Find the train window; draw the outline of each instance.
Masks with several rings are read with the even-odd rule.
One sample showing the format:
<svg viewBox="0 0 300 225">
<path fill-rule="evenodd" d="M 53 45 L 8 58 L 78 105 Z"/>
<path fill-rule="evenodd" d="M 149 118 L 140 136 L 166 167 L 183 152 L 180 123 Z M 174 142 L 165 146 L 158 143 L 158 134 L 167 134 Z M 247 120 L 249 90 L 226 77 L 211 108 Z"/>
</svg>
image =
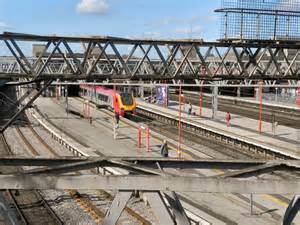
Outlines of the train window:
<svg viewBox="0 0 300 225">
<path fill-rule="evenodd" d="M 133 103 L 133 99 L 131 94 L 129 93 L 121 93 L 120 96 L 121 94 L 121 99 L 123 104 L 126 105 L 132 105 Z"/>
<path fill-rule="evenodd" d="M 100 101 L 107 102 L 108 102 L 108 96 L 100 94 L 98 94 L 97 97 Z"/>
</svg>

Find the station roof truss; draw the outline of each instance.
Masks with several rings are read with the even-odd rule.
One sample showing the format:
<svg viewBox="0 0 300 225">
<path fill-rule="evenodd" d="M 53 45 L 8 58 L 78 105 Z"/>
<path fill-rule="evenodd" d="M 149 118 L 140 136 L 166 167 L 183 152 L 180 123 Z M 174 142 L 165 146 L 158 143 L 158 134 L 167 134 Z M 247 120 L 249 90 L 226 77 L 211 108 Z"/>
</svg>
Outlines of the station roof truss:
<svg viewBox="0 0 300 225">
<path fill-rule="evenodd" d="M 262 79 L 267 80 L 299 80 L 300 56 L 300 43 L 294 40 L 282 41 L 255 41 L 207 42 L 200 39 L 166 40 L 134 39 L 128 39 L 113 37 L 74 37 L 52 36 L 42 36 L 26 34 L 10 33 L 0 34 L 0 56 L 0 79 L 7 79 L 24 78 L 36 80 L 43 80 L 47 79 L 76 80 L 157 80 L 226 80 Z M 32 48 L 32 52 L 27 51 Z"/>
</svg>

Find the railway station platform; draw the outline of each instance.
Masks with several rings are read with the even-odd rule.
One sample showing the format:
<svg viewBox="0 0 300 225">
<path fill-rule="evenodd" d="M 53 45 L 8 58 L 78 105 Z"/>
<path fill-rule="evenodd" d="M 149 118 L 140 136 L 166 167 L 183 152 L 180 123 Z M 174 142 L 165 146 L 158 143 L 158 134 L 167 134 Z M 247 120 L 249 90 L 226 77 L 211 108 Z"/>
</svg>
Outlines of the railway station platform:
<svg viewBox="0 0 300 225">
<path fill-rule="evenodd" d="M 216 120 L 212 120 L 212 110 L 207 108 L 202 108 L 202 117 L 199 117 L 199 107 L 193 105 L 192 110 L 192 115 L 188 115 L 189 104 L 181 105 L 182 111 L 182 120 L 188 123 L 206 128 L 215 132 L 221 133 L 225 135 L 252 143 L 255 145 L 263 146 L 267 148 L 272 149 L 277 152 L 281 152 L 294 158 L 300 159 L 300 128 L 296 129 L 279 125 L 275 129 L 275 135 L 273 134 L 272 123 L 262 122 L 262 133 L 258 132 L 259 121 L 257 120 L 247 118 L 237 115 L 231 114 L 230 126 L 228 127 L 226 123 L 226 113 L 218 111 Z M 178 118 L 179 114 L 179 104 L 175 101 L 170 101 L 168 108 L 156 104 L 148 103 L 139 98 L 138 103 L 139 108 L 175 118 Z"/>
<path fill-rule="evenodd" d="M 160 156 L 160 149 L 162 141 L 154 137 L 150 137 L 150 151 L 147 151 L 146 144 L 146 135 L 145 131 L 141 131 L 141 148 L 138 147 L 138 129 L 130 126 L 121 117 L 116 139 L 114 139 L 114 117 L 108 114 L 109 112 L 102 110 L 96 110 L 91 108 L 90 114 L 93 119 L 91 125 L 88 119 L 84 119 L 77 115 L 69 113 L 67 114 L 65 110 L 65 104 L 49 98 L 39 98 L 35 103 L 39 111 L 46 116 L 51 123 L 58 127 L 71 137 L 82 144 L 87 149 L 93 149 L 94 156 L 115 156 L 124 157 L 128 156 L 137 157 L 156 157 Z M 69 98 L 69 109 L 81 113 L 83 110 L 83 104 L 80 100 L 73 98 Z M 169 151 L 169 157 L 176 157 L 175 151 Z"/>
<path fill-rule="evenodd" d="M 143 145 L 141 149 L 137 149 L 137 130 L 126 123 L 126 121 L 121 119 L 118 138 L 115 140 L 113 136 L 113 116 L 106 113 L 106 110 L 97 110 L 91 107 L 91 115 L 94 119 L 91 125 L 88 120 L 72 114 L 67 114 L 65 110 L 65 103 L 62 101 L 58 101 L 48 98 L 38 98 L 35 104 L 40 112 L 44 114 L 52 123 L 74 139 L 81 142 L 84 146 L 83 150 L 90 150 L 89 155 L 100 156 L 117 156 L 124 157 L 128 156 L 139 157 L 155 157 L 159 156 L 159 148 L 161 141 L 152 137 L 150 140 L 151 146 L 151 152 L 147 152 L 145 146 L 145 140 L 142 141 Z M 274 218 L 280 220 L 280 215 L 283 215 L 287 203 L 281 202 L 276 205 L 278 211 L 269 213 L 268 209 L 274 207 L 274 203 L 271 197 L 259 195 L 255 196 L 256 210 L 262 214 L 249 215 L 249 200 L 247 195 L 240 196 L 234 195 L 222 195 L 218 196 L 207 194 L 181 193 L 180 198 L 187 210 L 195 215 L 199 215 L 203 218 L 208 218 L 212 224 L 240 224 L 240 223 L 256 225 L 261 224 L 274 224 Z M 83 109 L 83 102 L 75 98 L 69 98 L 69 108 L 80 113 Z M 170 151 L 170 157 L 176 157 L 176 151 Z M 188 204 L 188 199 L 193 199 L 193 205 Z M 209 171 L 211 175 L 217 174 L 217 171 Z M 206 174 L 206 169 L 201 172 Z M 237 204 L 232 204 L 233 201 Z"/>
<path fill-rule="evenodd" d="M 277 101 L 269 99 L 263 99 L 263 107 L 275 107 L 280 109 L 291 110 L 299 110 L 300 112 L 300 105 L 297 105 L 296 102 L 282 101 Z M 255 104 L 259 105 L 260 103 L 259 99 L 255 97 L 236 97 L 224 95 L 218 95 L 219 100 L 220 99 L 229 100 L 235 101 L 233 100 L 240 101 L 251 104 Z M 213 94 L 203 93 L 203 97 L 205 97 L 212 98 Z M 183 93 L 186 94 L 195 94 L 196 92 L 188 91 L 184 90 Z M 197 96 L 197 98 L 199 94 L 197 92 Z"/>
<path fill-rule="evenodd" d="M 263 106 L 269 107 L 268 106 L 279 108 L 294 110 L 300 110 L 300 105 L 297 105 L 294 101 L 294 103 L 286 101 L 286 102 L 281 101 L 269 100 L 263 99 Z M 254 98 L 244 97 L 240 98 L 244 101 L 247 101 L 251 103 L 255 103 L 259 105 L 260 104 L 259 100 L 257 100 Z"/>
</svg>

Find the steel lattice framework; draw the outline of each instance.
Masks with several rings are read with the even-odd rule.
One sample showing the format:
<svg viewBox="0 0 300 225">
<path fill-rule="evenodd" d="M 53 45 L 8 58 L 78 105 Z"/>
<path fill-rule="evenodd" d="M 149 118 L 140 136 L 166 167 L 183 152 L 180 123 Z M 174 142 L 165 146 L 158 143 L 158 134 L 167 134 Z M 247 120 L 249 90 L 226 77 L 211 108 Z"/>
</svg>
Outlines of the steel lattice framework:
<svg viewBox="0 0 300 225">
<path fill-rule="evenodd" d="M 164 40 L 126 39 L 111 37 L 71 37 L 43 36 L 9 33 L 3 33 L 0 37 L 0 78 L 5 79 L 23 78 L 46 79 L 83 80 L 111 80 L 115 79 L 134 80 L 193 80 L 197 79 L 206 80 L 254 79 L 277 80 L 284 79 L 299 80 L 300 58 L 300 44 L 296 42 L 237 42 L 206 42 L 202 40 Z M 33 46 L 38 46 L 39 50 L 32 53 L 27 52 Z"/>
<path fill-rule="evenodd" d="M 102 224 L 115 224 L 131 197 L 134 191 L 142 191 L 150 205 L 155 215 L 161 224 L 191 224 L 181 203 L 179 196 L 181 192 L 216 193 L 236 193 L 243 194 L 247 193 L 256 194 L 291 194 L 296 195 L 290 202 L 283 219 L 282 224 L 292 224 L 293 219 L 295 218 L 300 207 L 300 198 L 299 194 L 300 180 L 296 177 L 289 178 L 289 173 L 294 174 L 299 171 L 300 166 L 298 161 L 269 161 L 219 160 L 184 160 L 172 158 L 165 159 L 161 158 L 107 157 L 73 158 L 63 157 L 58 159 L 50 158 L 32 158 L 2 157 L 0 160 L 0 166 L 29 166 L 32 168 L 20 174 L 1 174 L 0 179 L 3 189 L 107 189 L 118 191 L 114 198 Z M 206 177 L 200 176 L 178 175 L 177 169 L 230 169 L 221 175 Z M 71 173 L 83 170 L 89 170 L 95 168 L 100 172 L 103 172 L 105 168 L 119 168 L 128 172 L 124 174 L 118 175 L 101 175 L 103 174 L 91 175 L 84 174 L 76 175 Z M 258 177 L 261 175 L 271 173 L 277 171 L 284 171 L 288 174 L 286 179 L 269 179 Z M 165 170 L 171 168 L 173 170 Z"/>
<path fill-rule="evenodd" d="M 299 1 L 291 0 L 274 0 L 270 1 L 260 0 L 222 0 L 221 8 L 216 10 L 215 12 L 221 13 L 221 38 L 226 40 L 230 39 L 271 40 L 299 40 L 300 36 L 300 33 L 298 28 L 300 24 L 300 6 Z"/>
</svg>

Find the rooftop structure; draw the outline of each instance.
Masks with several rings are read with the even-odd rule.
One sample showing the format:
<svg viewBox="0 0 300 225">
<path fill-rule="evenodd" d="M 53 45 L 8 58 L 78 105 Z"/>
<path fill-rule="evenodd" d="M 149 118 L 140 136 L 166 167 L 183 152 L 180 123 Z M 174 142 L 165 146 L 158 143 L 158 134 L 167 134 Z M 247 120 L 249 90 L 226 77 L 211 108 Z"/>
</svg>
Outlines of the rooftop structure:
<svg viewBox="0 0 300 225">
<path fill-rule="evenodd" d="M 288 40 L 295 40 L 300 39 L 300 30 L 298 29 L 300 24 L 300 2 L 295 0 L 222 0 L 221 7 L 220 9 L 215 10 L 215 12 L 221 13 L 221 39 L 224 40 Z"/>
</svg>

